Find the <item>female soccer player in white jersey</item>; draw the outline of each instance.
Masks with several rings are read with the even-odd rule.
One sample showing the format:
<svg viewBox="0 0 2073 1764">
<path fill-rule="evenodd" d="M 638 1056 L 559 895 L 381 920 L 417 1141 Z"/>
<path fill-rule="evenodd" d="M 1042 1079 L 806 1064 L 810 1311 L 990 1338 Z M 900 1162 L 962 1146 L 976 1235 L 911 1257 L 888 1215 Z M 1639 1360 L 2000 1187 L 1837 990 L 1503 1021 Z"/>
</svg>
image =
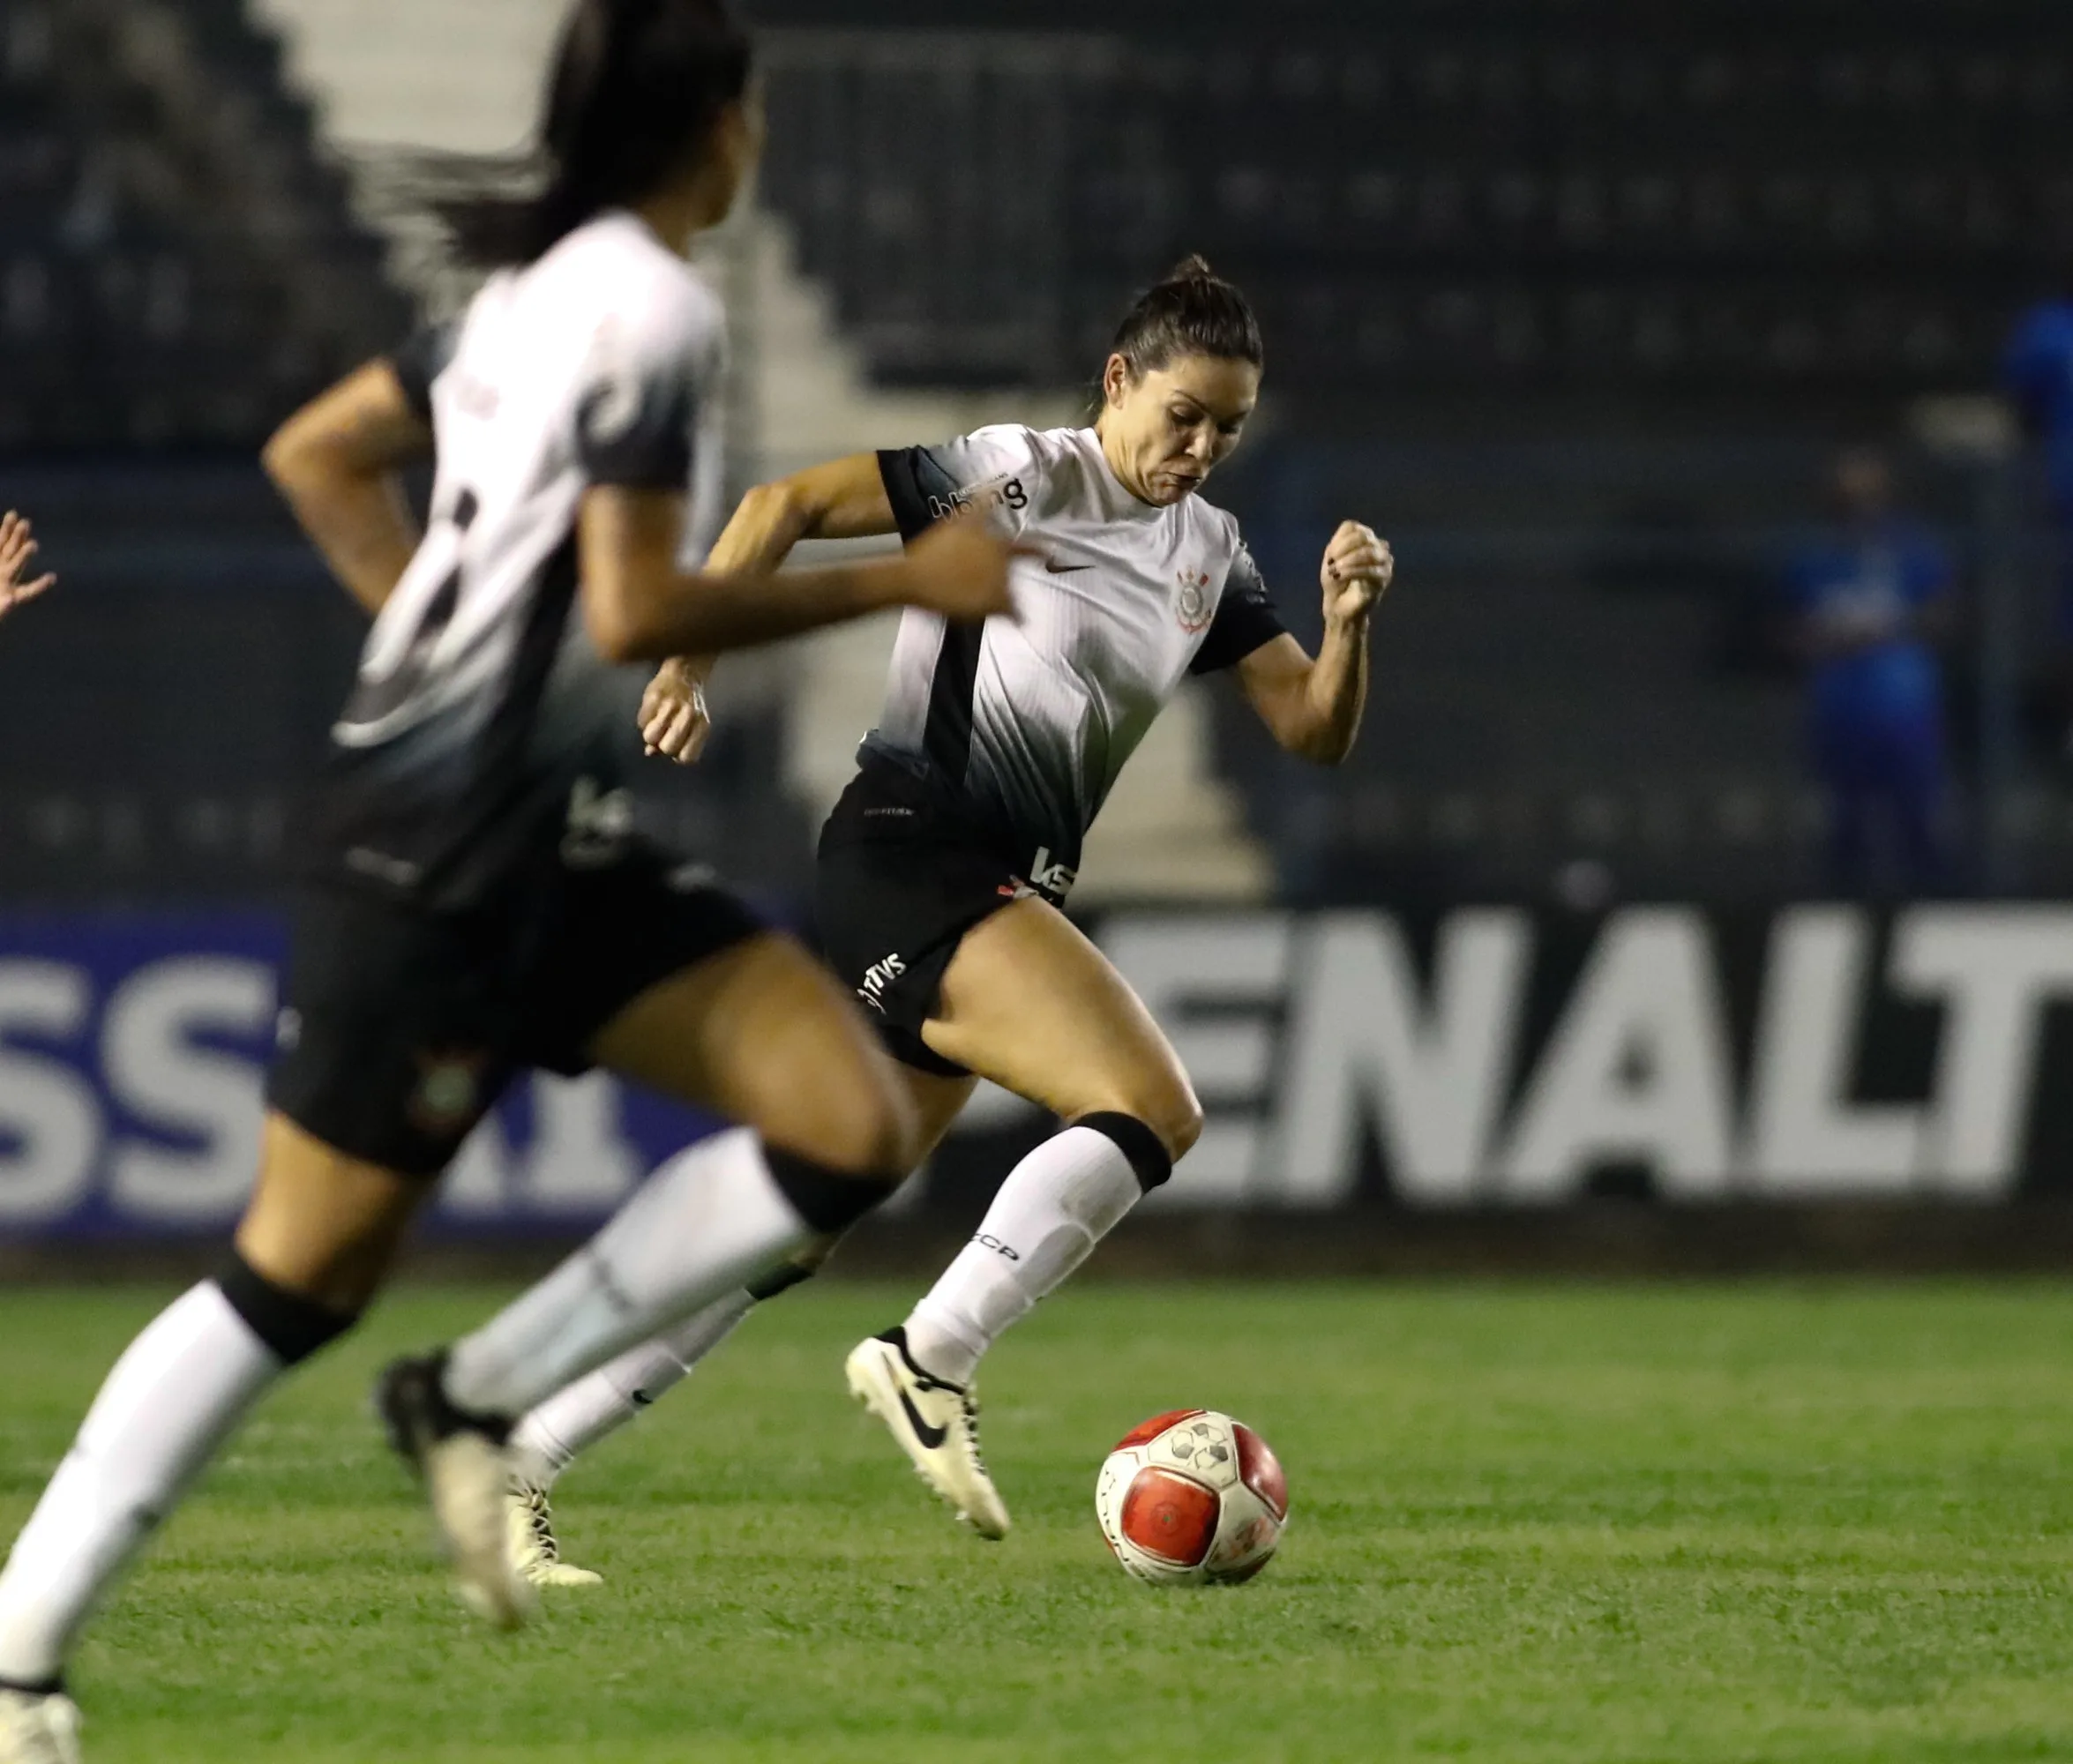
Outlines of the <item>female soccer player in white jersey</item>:
<svg viewBox="0 0 2073 1764">
<path fill-rule="evenodd" d="M 77 1750 L 59 1674 L 87 1607 L 261 1393 L 358 1317 L 436 1177 L 520 1067 L 610 1068 L 742 1123 L 660 1171 L 574 1259 L 451 1350 L 392 1366 L 378 1395 L 394 1442 L 422 1476 L 469 1601 L 505 1625 L 522 1619 L 531 1594 L 505 1552 L 506 1437 L 511 1420 L 581 1373 L 842 1230 L 912 1166 L 913 1112 L 857 1005 L 798 946 L 632 836 L 611 739 L 628 711 L 611 665 L 739 646 L 897 603 L 972 617 L 1008 608 L 1007 547 L 974 526 L 894 563 L 782 579 L 753 569 L 723 579 L 678 561 L 712 507 L 721 312 L 680 255 L 692 233 L 725 215 L 760 144 L 746 44 L 718 0 L 580 0 L 562 42 L 543 123 L 544 194 L 457 200 L 445 209 L 461 246 L 498 268 L 453 332 L 357 372 L 290 421 L 269 448 L 269 465 L 340 578 L 376 617 L 352 697 L 336 725 L 295 940 L 258 1183 L 227 1267 L 154 1320 L 117 1364 L 0 1575 L 0 1761 L 66 1760 Z M 428 452 L 438 465 L 428 532 L 415 532 L 394 471 Z"/>
<path fill-rule="evenodd" d="M 48 573 L 32 579 L 24 579 L 29 564 L 38 549 L 29 520 L 9 510 L 0 519 L 0 618 L 55 585 L 56 575 Z"/>
<path fill-rule="evenodd" d="M 1020 620 L 955 626 L 925 611 L 908 614 L 897 636 L 885 711 L 820 840 L 817 913 L 828 959 L 872 1010 L 933 1147 L 983 1076 L 1058 1113 L 1068 1125 L 1011 1172 L 972 1242 L 905 1321 L 851 1353 L 848 1379 L 932 1484 L 983 1536 L 1002 1536 L 1009 1518 L 977 1453 L 972 1374 L 995 1337 L 1063 1280 L 1198 1137 L 1201 1109 L 1174 1050 L 1123 978 L 1061 913 L 1087 832 L 1128 757 L 1186 675 L 1233 669 L 1246 699 L 1283 749 L 1328 765 L 1351 750 L 1366 693 L 1368 618 L 1392 579 L 1390 550 L 1364 525 L 1342 525 L 1321 561 L 1325 640 L 1314 659 L 1281 626 L 1233 519 L 1196 494 L 1239 441 L 1259 392 L 1263 350 L 1254 315 L 1241 294 L 1192 258 L 1136 303 L 1121 325 L 1103 372 L 1099 418 L 1089 430 L 987 428 L 947 445 L 843 459 L 750 493 L 715 549 L 730 567 L 769 569 L 801 539 L 899 533 L 910 542 L 951 524 L 985 525 L 1032 549 L 1012 571 Z M 676 1334 L 635 1349 L 529 1415 L 514 1439 L 528 1481 L 512 1512 L 530 1574 L 546 1583 L 596 1578 L 558 1561 L 543 1489 L 577 1450 L 624 1422 L 685 1371 L 782 1276 L 722 1300 Z M 649 744 L 677 758 L 694 754 L 704 721 L 692 665 L 671 664 L 651 686 L 644 712 Z"/>
</svg>

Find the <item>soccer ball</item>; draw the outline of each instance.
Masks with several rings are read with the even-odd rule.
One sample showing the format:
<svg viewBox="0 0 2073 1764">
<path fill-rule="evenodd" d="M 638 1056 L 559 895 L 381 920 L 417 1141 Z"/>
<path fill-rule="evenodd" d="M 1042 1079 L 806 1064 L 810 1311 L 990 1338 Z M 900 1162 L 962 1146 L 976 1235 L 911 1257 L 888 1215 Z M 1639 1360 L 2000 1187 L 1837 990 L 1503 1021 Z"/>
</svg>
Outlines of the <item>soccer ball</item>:
<svg viewBox="0 0 2073 1764">
<path fill-rule="evenodd" d="M 1192 1408 L 1164 1413 L 1141 1424 L 1121 1439 L 1102 1466 L 1096 1490 L 1096 1513 L 1104 1538 L 1122 1567 L 1136 1579 L 1160 1586 L 1239 1582 L 1256 1575 L 1277 1549 L 1288 1509 L 1286 1480 L 1276 1457 L 1256 1432 L 1220 1412 Z"/>
</svg>

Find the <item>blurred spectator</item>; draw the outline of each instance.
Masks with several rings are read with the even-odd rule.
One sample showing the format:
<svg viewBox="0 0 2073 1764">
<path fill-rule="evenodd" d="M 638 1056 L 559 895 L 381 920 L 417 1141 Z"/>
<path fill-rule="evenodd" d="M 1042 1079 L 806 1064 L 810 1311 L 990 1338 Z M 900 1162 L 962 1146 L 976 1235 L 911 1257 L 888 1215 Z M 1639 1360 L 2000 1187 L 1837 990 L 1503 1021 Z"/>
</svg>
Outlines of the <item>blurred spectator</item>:
<svg viewBox="0 0 2073 1764">
<path fill-rule="evenodd" d="M 2053 712 L 2061 724 L 2062 740 L 2069 757 L 2073 757 L 2073 295 L 2034 305 L 2016 322 L 2002 358 L 2002 380 L 2020 415 L 2024 431 L 2041 455 L 2047 501 L 2057 537 L 2056 591 L 2053 598 L 2055 650 L 2052 668 Z M 2073 265 L 2066 279 L 2073 287 Z"/>
<path fill-rule="evenodd" d="M 1878 826 L 1890 825 L 1894 878 L 1904 893 L 1935 891 L 1947 878 L 1938 822 L 1946 777 L 1942 669 L 1932 643 L 1948 622 L 1952 572 L 1945 552 L 1922 527 L 1894 512 L 1891 468 L 1883 453 L 1855 448 L 1837 457 L 1830 485 L 1836 525 L 1794 553 L 1785 575 L 1789 648 L 1808 669 L 1808 736 L 1813 766 L 1828 795 L 1830 817 L 1830 883 L 1841 893 L 1868 893 L 1878 879 Z"/>
</svg>

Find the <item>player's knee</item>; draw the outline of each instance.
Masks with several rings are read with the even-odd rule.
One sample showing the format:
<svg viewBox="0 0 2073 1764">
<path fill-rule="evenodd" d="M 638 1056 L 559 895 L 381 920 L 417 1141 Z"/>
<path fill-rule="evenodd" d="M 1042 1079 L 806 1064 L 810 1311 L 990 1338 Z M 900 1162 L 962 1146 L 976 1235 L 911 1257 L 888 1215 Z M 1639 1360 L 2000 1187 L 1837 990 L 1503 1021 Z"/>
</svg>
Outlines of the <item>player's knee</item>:
<svg viewBox="0 0 2073 1764">
<path fill-rule="evenodd" d="M 215 1279 L 217 1289 L 254 1335 L 288 1367 L 309 1358 L 356 1325 L 363 1307 L 338 1308 L 288 1287 L 258 1271 L 235 1248 Z"/>
<path fill-rule="evenodd" d="M 1184 1083 L 1164 1104 L 1158 1114 L 1148 1122 L 1158 1134 L 1171 1158 L 1178 1162 L 1200 1140 L 1204 1123 L 1202 1109 L 1191 1086 Z"/>
<path fill-rule="evenodd" d="M 794 1119 L 786 1136 L 795 1149 L 828 1168 L 881 1190 L 889 1190 L 907 1176 L 915 1162 L 918 1125 L 914 1107 L 891 1074 L 867 1070 L 817 1081 L 812 1107 Z"/>
<path fill-rule="evenodd" d="M 1141 1122 L 1155 1134 L 1171 1162 L 1179 1161 L 1199 1140 L 1203 1126 L 1202 1110 L 1192 1087 L 1184 1076 L 1177 1074 L 1171 1079 L 1136 1086 L 1105 1106 Z"/>
</svg>

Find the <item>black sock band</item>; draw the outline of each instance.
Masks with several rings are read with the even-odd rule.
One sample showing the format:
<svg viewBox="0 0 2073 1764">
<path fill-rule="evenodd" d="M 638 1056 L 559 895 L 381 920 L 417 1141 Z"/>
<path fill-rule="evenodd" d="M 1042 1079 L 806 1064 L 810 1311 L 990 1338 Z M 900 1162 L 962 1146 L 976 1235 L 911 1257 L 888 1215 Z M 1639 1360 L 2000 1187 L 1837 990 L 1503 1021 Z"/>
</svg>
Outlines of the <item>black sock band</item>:
<svg viewBox="0 0 2073 1764">
<path fill-rule="evenodd" d="M 0 1691 L 9 1691 L 30 1696 L 43 1696 L 62 1694 L 65 1687 L 62 1676 L 54 1676 L 47 1679 L 32 1683 L 0 1678 Z"/>
<path fill-rule="evenodd" d="M 892 1185 L 876 1177 L 837 1171 L 765 1142 L 762 1150 L 775 1183 L 799 1215 L 813 1230 L 832 1235 L 842 1232 L 888 1195 Z"/>
<path fill-rule="evenodd" d="M 1171 1178 L 1173 1160 L 1157 1133 L 1141 1119 L 1117 1111 L 1102 1111 L 1082 1116 L 1071 1124 L 1074 1126 L 1091 1129 L 1111 1139 L 1132 1165 L 1142 1192 L 1149 1192 Z"/>
<path fill-rule="evenodd" d="M 233 1249 L 225 1267 L 214 1280 L 228 1303 L 259 1340 L 288 1367 L 307 1359 L 353 1327 L 358 1316 L 341 1314 L 297 1294 L 290 1293 L 260 1274 Z"/>
<path fill-rule="evenodd" d="M 802 1266 L 797 1263 L 787 1263 L 748 1283 L 745 1289 L 751 1297 L 760 1303 L 774 1297 L 812 1278 L 818 1271 L 817 1267 Z"/>
</svg>

